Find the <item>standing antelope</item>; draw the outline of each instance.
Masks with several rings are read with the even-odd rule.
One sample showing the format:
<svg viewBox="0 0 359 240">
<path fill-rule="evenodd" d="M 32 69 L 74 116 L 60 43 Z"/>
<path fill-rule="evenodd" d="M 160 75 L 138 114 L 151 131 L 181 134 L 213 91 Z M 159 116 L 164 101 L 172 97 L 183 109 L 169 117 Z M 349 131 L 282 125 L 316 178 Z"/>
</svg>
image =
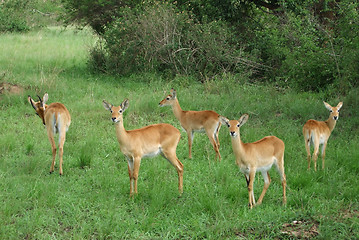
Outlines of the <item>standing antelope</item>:
<svg viewBox="0 0 359 240">
<path fill-rule="evenodd" d="M 57 149 L 55 144 L 54 135 L 59 132 L 59 169 L 60 175 L 63 175 L 62 162 L 63 164 L 63 147 L 65 142 L 66 134 L 71 123 L 71 118 L 70 114 L 65 106 L 61 103 L 55 102 L 57 103 L 52 103 L 48 106 L 46 103 L 48 99 L 48 95 L 46 92 L 42 100 L 38 95 L 39 101 L 35 102 L 29 95 L 28 98 L 29 102 L 35 110 L 37 115 L 42 119 L 44 125 L 46 126 L 48 137 L 52 147 L 52 162 L 50 170 L 51 174 L 54 170 L 56 151 Z"/>
<path fill-rule="evenodd" d="M 220 116 L 217 112 L 207 110 L 205 111 L 183 111 L 181 108 L 176 96 L 176 92 L 172 87 L 171 94 L 164 98 L 159 104 L 161 107 L 166 106 L 171 106 L 175 117 L 179 120 L 181 125 L 186 132 L 188 136 L 189 158 L 192 159 L 192 152 L 191 152 L 194 134 L 195 131 L 205 131 L 216 153 L 216 157 L 221 161 L 221 156 L 219 150 L 220 145 L 218 135 L 221 125 L 220 120 Z"/>
<path fill-rule="evenodd" d="M 121 152 L 125 155 L 128 161 L 128 169 L 130 181 L 130 196 L 137 193 L 137 182 L 141 160 L 144 157 L 149 156 L 153 156 L 160 154 L 165 158 L 176 168 L 178 175 L 178 180 L 179 182 L 178 187 L 180 194 L 183 192 L 183 165 L 176 156 L 176 149 L 180 139 L 180 134 L 179 130 L 169 124 L 164 123 L 151 125 L 138 129 L 126 131 L 123 124 L 123 112 L 128 108 L 129 104 L 128 99 L 125 99 L 120 106 L 116 107 L 103 100 L 103 104 L 104 108 L 112 113 L 112 117 L 111 119 L 115 124 L 117 137 L 120 147 Z"/>
<path fill-rule="evenodd" d="M 305 147 L 307 152 L 308 170 L 310 169 L 311 156 L 310 149 L 311 142 L 314 146 L 313 158 L 314 164 L 314 168 L 316 172 L 317 169 L 317 162 L 319 147 L 322 143 L 322 153 L 321 151 L 322 159 L 322 169 L 324 169 L 325 153 L 327 142 L 334 128 L 339 117 L 339 111 L 344 103 L 340 102 L 336 107 L 332 107 L 332 106 L 325 102 L 324 103 L 325 106 L 330 112 L 329 118 L 325 121 L 308 120 L 303 127 L 303 132 L 305 143 Z"/>
<path fill-rule="evenodd" d="M 231 138 L 232 146 L 236 159 L 236 163 L 245 175 L 247 183 L 249 195 L 249 205 L 251 209 L 256 204 L 253 189 L 253 185 L 256 172 L 261 172 L 264 179 L 264 185 L 263 190 L 258 200 L 257 204 L 261 204 L 264 196 L 270 184 L 271 180 L 268 172 L 271 168 L 273 164 L 276 165 L 278 171 L 281 179 L 283 190 L 283 204 L 286 204 L 286 177 L 284 171 L 284 152 L 285 146 L 282 140 L 274 136 L 269 136 L 262 138 L 262 139 L 252 143 L 242 143 L 240 136 L 240 127 L 247 122 L 249 116 L 245 114 L 240 117 L 240 120 L 229 120 L 225 117 L 221 117 L 221 121 L 228 126 Z"/>
</svg>

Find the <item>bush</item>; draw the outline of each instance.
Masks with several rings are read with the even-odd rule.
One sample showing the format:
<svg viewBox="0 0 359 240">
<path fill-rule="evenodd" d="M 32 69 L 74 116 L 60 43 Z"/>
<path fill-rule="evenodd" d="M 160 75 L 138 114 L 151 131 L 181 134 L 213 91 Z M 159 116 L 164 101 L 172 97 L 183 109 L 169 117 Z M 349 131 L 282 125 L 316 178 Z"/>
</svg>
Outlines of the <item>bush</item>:
<svg viewBox="0 0 359 240">
<path fill-rule="evenodd" d="M 350 88 L 359 86 L 358 82 L 359 76 L 359 51 L 358 53 L 359 45 L 359 3 L 355 3 L 351 1 L 341 1 L 339 6 L 338 19 L 337 24 L 335 24 L 333 29 L 336 37 L 333 39 L 333 43 L 336 53 L 338 56 L 338 65 L 339 73 L 337 85 L 338 89 L 343 92 L 347 92 Z"/>
<path fill-rule="evenodd" d="M 334 82 L 338 75 L 336 67 L 336 55 L 332 48 L 331 42 L 332 40 L 326 31 L 314 17 L 307 13 L 304 17 L 298 16 L 292 16 L 288 15 L 289 20 L 287 25 L 285 26 L 284 31 L 288 39 L 287 45 L 290 49 L 279 70 L 282 77 L 287 80 L 290 86 L 293 86 L 298 89 L 306 91 L 318 91 L 325 88 Z"/>
<path fill-rule="evenodd" d="M 297 12 L 287 9 L 285 5 L 282 13 L 277 16 L 271 15 L 262 15 L 260 18 L 261 28 L 257 28 L 254 32 L 255 38 L 250 47 L 252 51 L 259 53 L 262 63 L 271 67 L 271 71 L 261 72 L 262 76 L 281 85 L 291 86 L 299 90 L 310 91 L 318 91 L 335 87 L 341 92 L 347 91 L 349 87 L 357 85 L 359 55 L 355 49 L 359 48 L 359 44 L 358 3 L 353 3 L 350 1 L 341 1 L 340 3 L 318 13 L 313 4 L 309 2 Z M 329 11 L 338 13 L 331 19 L 321 17 L 325 11 Z"/>
<path fill-rule="evenodd" d="M 315 1 L 310 0 L 290 1 L 230 1 L 221 5 L 215 0 L 175 1 L 130 1 L 98 0 L 94 1 L 84 0 L 63 0 L 70 13 L 70 18 L 77 22 L 90 25 L 103 37 L 91 52 L 90 64 L 93 68 L 103 72 L 119 74 L 129 74 L 135 72 L 161 72 L 171 76 L 179 74 L 190 75 L 207 80 L 226 73 L 236 74 L 243 73 L 256 81 L 272 81 L 281 86 L 290 87 L 305 91 L 320 91 L 330 88 L 337 89 L 341 93 L 345 93 L 352 87 L 358 86 L 359 68 L 359 52 L 359 15 L 358 11 L 359 3 L 347 0 Z"/>
<path fill-rule="evenodd" d="M 82 25 L 89 25 L 100 35 L 104 33 L 106 25 L 110 24 L 116 17 L 120 17 L 122 12 L 122 8 L 126 7 L 135 8 L 135 6 L 142 1 L 136 0 L 124 0 L 120 1 L 114 0 L 62 0 L 66 13 L 62 17 L 66 24 L 70 24 L 75 23 Z"/>
<path fill-rule="evenodd" d="M 272 67 L 271 71 L 262 74 L 267 74 L 267 79 L 274 81 L 281 85 L 288 85 L 304 91 L 310 90 L 317 91 L 326 87 L 327 85 L 332 83 L 335 78 L 336 73 L 335 60 L 332 53 L 327 34 L 319 28 L 319 24 L 313 16 L 309 12 L 303 15 L 295 14 L 288 12 L 284 12 L 280 18 L 272 16 L 264 16 L 266 24 L 259 30 L 255 32 L 256 38 L 253 48 L 260 52 L 264 64 Z"/>
<path fill-rule="evenodd" d="M 27 4 L 28 6 L 29 1 L 25 0 L 15 0 L 11 1 L 7 1 L 2 3 L 0 3 L 0 32 L 20 32 L 29 30 L 29 26 L 28 26 L 25 18 L 26 14 L 24 10 L 25 9 L 27 9 Z"/>
<path fill-rule="evenodd" d="M 54 0 L 50 1 L 46 0 L 8 0 L 0 2 L 0 32 L 25 32 L 30 30 L 34 28 L 58 24 L 58 17 L 63 10 L 62 6 L 57 2 L 60 0 Z"/>
<path fill-rule="evenodd" d="M 90 48 L 89 59 L 88 64 L 91 70 L 95 72 L 99 72 L 106 73 L 107 71 L 107 56 L 106 51 L 104 47 L 104 42 L 101 38 L 91 50 Z"/>
<path fill-rule="evenodd" d="M 111 25 L 107 26 L 103 37 L 105 41 L 104 53 L 101 55 L 107 57 L 106 64 L 106 69 L 111 72 L 122 74 L 126 74 L 138 71 L 150 71 L 169 72 L 174 75 L 178 74 L 195 75 L 201 78 L 208 75 L 215 75 L 224 72 L 240 72 L 247 68 L 253 68 L 254 61 L 250 61 L 244 54 L 244 51 L 235 39 L 234 31 L 222 21 L 214 21 L 202 24 L 195 23 L 186 11 L 179 12 L 173 4 L 166 2 L 156 2 L 153 4 L 145 4 L 141 9 L 123 8 L 122 17 L 116 19 Z M 98 50 L 94 54 L 99 55 Z M 98 59 L 94 55 L 93 60 Z M 94 66 L 102 64 L 95 63 Z"/>
</svg>

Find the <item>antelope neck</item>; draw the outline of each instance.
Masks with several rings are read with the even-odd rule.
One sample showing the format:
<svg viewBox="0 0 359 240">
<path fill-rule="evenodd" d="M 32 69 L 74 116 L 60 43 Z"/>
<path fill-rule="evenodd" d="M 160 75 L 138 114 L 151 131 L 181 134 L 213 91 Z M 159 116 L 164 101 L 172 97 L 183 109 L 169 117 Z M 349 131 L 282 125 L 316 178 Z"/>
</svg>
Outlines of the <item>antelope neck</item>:
<svg viewBox="0 0 359 240">
<path fill-rule="evenodd" d="M 241 159 L 244 153 L 244 144 L 241 139 L 240 136 L 240 134 L 239 131 L 236 137 L 231 137 L 232 146 L 234 154 L 237 156 L 241 156 Z M 237 159 L 235 160 L 238 161 Z M 239 164 L 238 162 L 236 163 Z"/>
<path fill-rule="evenodd" d="M 124 127 L 122 119 L 121 120 L 116 123 L 115 122 L 116 133 L 118 140 L 122 142 L 126 140 L 127 136 L 127 132 Z"/>
<path fill-rule="evenodd" d="M 329 117 L 328 120 L 325 121 L 326 124 L 331 132 L 332 132 L 335 127 L 336 123 L 336 119 L 335 121 L 332 117 Z"/>
<path fill-rule="evenodd" d="M 180 120 L 182 113 L 183 115 L 183 110 L 182 110 L 178 101 L 176 97 L 174 104 L 172 105 L 172 109 L 175 116 L 178 120 Z"/>
</svg>

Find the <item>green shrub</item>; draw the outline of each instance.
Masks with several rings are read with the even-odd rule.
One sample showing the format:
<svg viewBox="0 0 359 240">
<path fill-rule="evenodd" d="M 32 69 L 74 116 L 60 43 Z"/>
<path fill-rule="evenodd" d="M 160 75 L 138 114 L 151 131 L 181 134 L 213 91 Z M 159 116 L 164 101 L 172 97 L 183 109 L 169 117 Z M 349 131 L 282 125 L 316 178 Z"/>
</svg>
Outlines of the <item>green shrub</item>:
<svg viewBox="0 0 359 240">
<path fill-rule="evenodd" d="M 101 72 L 106 73 L 107 71 L 107 65 L 106 61 L 107 57 L 106 51 L 104 48 L 104 44 L 102 40 L 100 40 L 102 39 L 98 40 L 95 46 L 91 49 L 90 50 L 88 64 L 91 70 L 92 70 L 95 72 Z"/>
<path fill-rule="evenodd" d="M 243 49 L 239 44 L 233 30 L 222 21 L 214 21 L 207 23 L 199 24 L 189 17 L 189 15 L 186 11 L 179 12 L 173 4 L 166 2 L 157 2 L 146 4 L 137 9 L 127 8 L 122 9 L 122 17 L 116 19 L 112 24 L 107 27 L 103 36 L 106 42 L 102 54 L 100 44 L 92 54 L 93 66 L 101 66 L 103 69 L 103 60 L 106 56 L 106 69 L 111 72 L 122 74 L 128 74 L 133 72 L 142 71 L 170 72 L 173 76 L 179 74 L 194 75 L 202 79 L 206 76 L 211 76 L 225 72 L 241 72 L 248 68 L 253 68 L 253 62 L 244 53 Z"/>
<path fill-rule="evenodd" d="M 107 25 L 111 23 L 115 18 L 120 16 L 122 11 L 121 10 L 122 8 L 127 7 L 134 8 L 141 1 L 127 0 L 123 1 L 111 0 L 62 0 L 64 7 L 66 10 L 66 14 L 63 15 L 62 18 L 67 24 L 77 23 L 81 25 L 90 25 L 98 34 L 103 34 Z"/>
<path fill-rule="evenodd" d="M 338 16 L 341 16 L 338 19 L 337 24 L 334 25 L 334 33 L 336 37 L 333 41 L 334 48 L 338 57 L 338 68 L 340 72 L 338 79 L 337 85 L 339 90 L 343 92 L 347 92 L 350 88 L 359 86 L 358 82 L 359 74 L 359 51 L 358 53 L 359 45 L 359 3 L 357 2 L 355 3 L 351 1 L 341 1 L 339 7 Z"/>
<path fill-rule="evenodd" d="M 9 0 L 0 2 L 0 32 L 24 32 L 28 31 L 33 28 L 46 26 L 50 25 L 54 25 L 58 24 L 58 17 L 63 10 L 62 6 L 58 2 L 59 0 L 48 1 L 40 0 Z"/>
<path fill-rule="evenodd" d="M 283 4 L 283 10 L 281 14 L 276 15 L 266 15 L 258 16 L 260 27 L 254 30 L 255 39 L 250 44 L 251 51 L 258 53 L 263 64 L 271 67 L 271 71 L 260 72 L 260 76 L 264 76 L 267 79 L 278 82 L 279 85 L 284 85 L 293 87 L 299 90 L 310 91 L 319 91 L 333 87 L 342 92 L 347 92 L 351 86 L 356 86 L 359 73 L 358 67 L 359 57 L 358 53 L 355 49 L 359 48 L 359 24 L 358 3 L 353 3 L 350 1 L 341 1 L 338 5 L 324 6 L 322 10 L 318 12 L 315 4 L 308 2 L 301 6 L 300 11 L 288 8 L 287 3 Z M 323 18 L 322 15 L 327 11 L 332 11 L 334 17 L 330 18 Z"/>
<path fill-rule="evenodd" d="M 308 90 L 317 91 L 324 88 L 333 82 L 337 74 L 335 62 L 335 54 L 333 54 L 329 38 L 324 29 L 322 29 L 316 18 L 309 11 L 305 14 L 301 15 L 288 12 L 284 12 L 282 17 L 266 16 L 264 17 L 267 24 L 263 25 L 263 29 L 256 31 L 255 49 L 259 49 L 261 58 L 265 64 L 273 67 L 267 76 L 269 79 L 277 81 L 281 85 L 288 85 L 298 89 L 308 91 Z"/>
<path fill-rule="evenodd" d="M 91 67 L 102 72 L 126 75 L 136 72 L 160 72 L 170 78 L 176 75 L 191 75 L 202 81 L 227 73 L 235 74 L 244 73 L 255 81 L 275 81 L 279 86 L 292 87 L 302 91 L 322 91 L 332 87 L 344 94 L 357 85 L 359 74 L 359 52 L 359 15 L 358 11 L 359 3 L 347 0 L 339 1 L 314 1 L 309 0 L 291 1 L 246 1 L 219 3 L 213 0 L 177 1 L 116 1 L 62 0 L 67 10 L 67 20 L 84 25 L 88 24 L 100 34 L 102 38 L 96 47 L 91 50 L 90 63 Z"/>
<path fill-rule="evenodd" d="M 26 1 L 20 0 L 14 0 L 12 1 L 8 1 L 1 3 L 0 4 L 0 32 L 20 32 L 29 30 L 29 26 L 28 26 L 25 18 L 26 14 L 25 15 L 24 9 L 26 9 L 29 2 L 30 1 L 24 0 Z"/>
</svg>

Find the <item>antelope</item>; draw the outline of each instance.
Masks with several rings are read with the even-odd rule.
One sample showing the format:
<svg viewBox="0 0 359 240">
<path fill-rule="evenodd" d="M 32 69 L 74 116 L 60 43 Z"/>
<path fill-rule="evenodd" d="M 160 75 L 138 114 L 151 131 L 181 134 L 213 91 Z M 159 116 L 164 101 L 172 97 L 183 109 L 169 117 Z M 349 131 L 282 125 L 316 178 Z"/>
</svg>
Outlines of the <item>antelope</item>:
<svg viewBox="0 0 359 240">
<path fill-rule="evenodd" d="M 59 133 L 59 141 L 58 145 L 59 149 L 59 171 L 60 175 L 63 175 L 62 162 L 63 164 L 63 149 L 67 132 L 69 127 L 71 123 L 71 117 L 69 112 L 63 104 L 58 102 L 47 105 L 46 103 L 48 100 L 48 95 L 46 92 L 42 99 L 38 96 L 39 101 L 35 102 L 29 95 L 28 98 L 29 102 L 35 110 L 37 115 L 41 118 L 44 125 L 46 126 L 48 138 L 51 144 L 52 148 L 52 163 L 50 169 L 50 173 L 54 172 L 55 160 L 57 148 L 55 143 L 54 136 L 57 133 Z"/>
<path fill-rule="evenodd" d="M 119 143 L 121 152 L 126 156 L 128 163 L 128 170 L 130 181 L 130 197 L 137 193 L 137 183 L 140 165 L 142 157 L 148 157 L 160 154 L 172 164 L 176 168 L 178 175 L 178 190 L 181 195 L 183 191 L 183 165 L 176 156 L 176 149 L 180 139 L 180 133 L 178 129 L 169 124 L 163 123 L 150 125 L 139 129 L 131 130 L 125 130 L 123 122 L 123 113 L 129 106 L 129 100 L 125 99 L 120 106 L 116 107 L 104 100 L 103 101 L 103 105 L 105 109 L 110 111 L 112 115 L 111 119 L 115 124 L 117 139 Z"/>
<path fill-rule="evenodd" d="M 221 161 L 221 156 L 219 150 L 220 145 L 218 135 L 221 125 L 220 119 L 220 115 L 214 111 L 207 110 L 203 111 L 183 111 L 180 106 L 180 105 L 176 96 L 176 91 L 172 87 L 171 94 L 164 98 L 159 104 L 160 107 L 167 106 L 171 106 L 175 117 L 179 120 L 182 127 L 186 132 L 188 137 L 189 159 L 193 158 L 192 157 L 192 147 L 194 135 L 194 131 L 205 131 L 216 153 L 216 157 Z"/>
<path fill-rule="evenodd" d="M 344 102 L 339 102 L 337 106 L 333 107 L 327 103 L 323 102 L 325 106 L 330 112 L 329 118 L 325 121 L 319 121 L 310 119 L 304 124 L 303 129 L 303 134 L 305 143 L 305 147 L 307 152 L 308 170 L 310 169 L 311 157 L 310 149 L 310 145 L 313 144 L 314 148 L 313 156 L 312 156 L 314 163 L 314 170 L 317 171 L 317 162 L 319 147 L 319 145 L 322 145 L 322 150 L 321 154 L 322 158 L 322 169 L 324 169 L 325 159 L 325 153 L 327 142 L 331 134 L 335 127 L 337 121 L 339 117 L 339 112 Z"/>
<path fill-rule="evenodd" d="M 284 172 L 284 154 L 285 146 L 282 140 L 274 136 L 269 136 L 262 138 L 262 139 L 252 143 L 242 143 L 240 136 L 240 127 L 246 123 L 249 117 L 248 113 L 241 116 L 239 120 L 229 120 L 223 116 L 220 121 L 228 126 L 232 144 L 233 151 L 236 158 L 236 164 L 244 174 L 247 182 L 249 197 L 249 207 L 252 208 L 253 206 L 261 204 L 265 194 L 270 184 L 271 180 L 268 172 L 274 163 L 280 175 L 283 189 L 283 204 L 286 204 L 286 176 Z M 253 189 L 253 185 L 256 172 L 261 172 L 264 179 L 264 185 L 263 190 L 256 205 Z"/>
</svg>

